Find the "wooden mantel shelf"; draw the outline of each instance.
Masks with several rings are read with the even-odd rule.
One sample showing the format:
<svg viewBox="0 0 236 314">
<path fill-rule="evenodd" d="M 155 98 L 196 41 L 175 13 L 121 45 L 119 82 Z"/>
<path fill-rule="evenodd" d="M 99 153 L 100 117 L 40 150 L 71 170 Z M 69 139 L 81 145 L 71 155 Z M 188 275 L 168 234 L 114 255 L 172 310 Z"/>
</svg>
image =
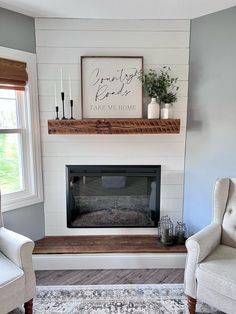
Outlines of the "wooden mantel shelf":
<svg viewBox="0 0 236 314">
<path fill-rule="evenodd" d="M 83 119 L 81 120 L 48 120 L 48 133 L 51 134 L 176 134 L 180 132 L 180 119 Z"/>
</svg>

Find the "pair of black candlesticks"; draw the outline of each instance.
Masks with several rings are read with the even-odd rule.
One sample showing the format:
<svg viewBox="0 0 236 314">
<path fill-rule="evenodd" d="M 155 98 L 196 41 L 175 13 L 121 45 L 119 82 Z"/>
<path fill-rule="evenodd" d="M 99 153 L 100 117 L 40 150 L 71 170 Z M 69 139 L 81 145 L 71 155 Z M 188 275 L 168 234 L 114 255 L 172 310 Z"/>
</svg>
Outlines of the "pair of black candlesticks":
<svg viewBox="0 0 236 314">
<path fill-rule="evenodd" d="M 66 120 L 69 119 L 65 117 L 65 103 L 64 92 L 61 92 L 62 107 L 63 115 L 61 119 L 62 120 Z M 75 120 L 73 116 L 73 101 L 74 100 L 70 99 L 70 107 L 71 115 L 70 120 Z M 59 108 L 60 107 L 56 106 L 56 120 L 59 120 Z"/>
</svg>

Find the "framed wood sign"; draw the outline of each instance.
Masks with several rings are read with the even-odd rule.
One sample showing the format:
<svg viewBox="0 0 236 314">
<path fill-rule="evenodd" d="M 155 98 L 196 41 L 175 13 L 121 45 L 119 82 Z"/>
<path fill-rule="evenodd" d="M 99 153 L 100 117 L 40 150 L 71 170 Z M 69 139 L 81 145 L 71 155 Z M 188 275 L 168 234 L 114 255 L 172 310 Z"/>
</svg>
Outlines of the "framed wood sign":
<svg viewBox="0 0 236 314">
<path fill-rule="evenodd" d="M 98 56 L 81 56 L 81 92 L 82 114 L 83 118 L 142 118 L 142 85 L 138 78 L 139 73 L 143 68 L 143 57 L 126 57 L 112 56 L 108 57 Z"/>
</svg>

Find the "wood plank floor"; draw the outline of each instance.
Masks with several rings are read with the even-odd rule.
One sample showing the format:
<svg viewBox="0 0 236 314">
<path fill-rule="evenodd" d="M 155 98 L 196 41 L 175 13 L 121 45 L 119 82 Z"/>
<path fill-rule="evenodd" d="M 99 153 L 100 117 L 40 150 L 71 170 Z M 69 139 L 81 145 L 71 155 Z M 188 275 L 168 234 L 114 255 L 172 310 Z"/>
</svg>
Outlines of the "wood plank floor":
<svg viewBox="0 0 236 314">
<path fill-rule="evenodd" d="M 151 284 L 174 283 L 183 283 L 184 279 L 184 269 L 136 269 L 130 270 L 69 270 L 47 271 L 36 271 L 36 279 L 37 285 L 88 285 L 123 284 Z"/>
<path fill-rule="evenodd" d="M 94 253 L 186 253 L 186 249 L 184 245 L 165 246 L 158 242 L 157 237 L 153 235 L 125 235 L 119 236 L 54 236 L 46 237 L 42 239 L 35 242 L 34 254 L 71 254 Z"/>
</svg>

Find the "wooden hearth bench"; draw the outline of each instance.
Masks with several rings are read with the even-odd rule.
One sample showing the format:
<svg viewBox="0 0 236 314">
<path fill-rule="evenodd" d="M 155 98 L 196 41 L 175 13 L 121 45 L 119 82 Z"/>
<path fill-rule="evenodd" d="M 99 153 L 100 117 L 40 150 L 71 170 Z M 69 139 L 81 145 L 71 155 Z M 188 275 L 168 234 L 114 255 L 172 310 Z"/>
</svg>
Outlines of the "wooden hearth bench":
<svg viewBox="0 0 236 314">
<path fill-rule="evenodd" d="M 100 235 L 98 236 L 48 236 L 42 239 L 35 242 L 34 254 L 70 254 L 115 253 L 186 253 L 186 249 L 184 245 L 165 246 L 158 242 L 156 235 Z"/>
</svg>

